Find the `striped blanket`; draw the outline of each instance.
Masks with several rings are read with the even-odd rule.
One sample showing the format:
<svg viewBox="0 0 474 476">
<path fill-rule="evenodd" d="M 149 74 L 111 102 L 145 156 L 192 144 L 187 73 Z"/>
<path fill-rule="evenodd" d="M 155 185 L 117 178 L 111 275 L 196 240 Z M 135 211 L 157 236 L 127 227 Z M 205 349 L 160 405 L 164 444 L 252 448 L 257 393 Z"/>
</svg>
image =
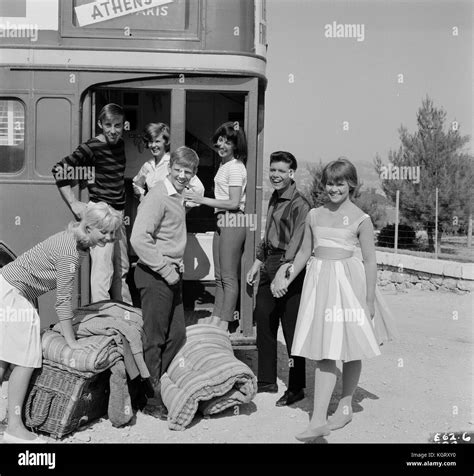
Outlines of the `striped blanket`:
<svg viewBox="0 0 474 476">
<path fill-rule="evenodd" d="M 78 371 L 99 373 L 111 367 L 119 360 L 123 358 L 121 350 L 121 346 L 117 345 L 115 336 L 98 335 L 79 339 L 84 348 L 73 350 L 66 342 L 65 338 L 58 332 L 51 330 L 46 330 L 42 335 L 42 345 L 43 357 L 48 360 L 54 362 L 73 368 Z"/>
<path fill-rule="evenodd" d="M 255 396 L 257 389 L 257 379 L 249 367 L 234 356 L 230 340 L 226 332 L 216 326 L 204 324 L 198 324 L 187 327 L 187 341 L 177 354 L 161 378 L 161 397 L 168 410 L 168 427 L 173 430 L 184 430 L 192 421 L 198 409 L 205 414 L 214 414 L 234 406 L 250 402 Z"/>
<path fill-rule="evenodd" d="M 76 335 L 78 339 L 88 338 L 92 336 L 100 336 L 115 337 L 117 344 L 121 342 L 120 334 L 124 336 L 129 343 L 134 360 L 142 378 L 149 378 L 150 375 L 145 363 L 143 355 L 143 326 L 142 313 L 140 309 L 119 301 L 110 300 L 96 302 L 77 308 L 74 312 L 74 317 L 72 322 Z M 53 328 L 54 331 L 61 332 L 60 323 L 57 323 Z"/>
</svg>

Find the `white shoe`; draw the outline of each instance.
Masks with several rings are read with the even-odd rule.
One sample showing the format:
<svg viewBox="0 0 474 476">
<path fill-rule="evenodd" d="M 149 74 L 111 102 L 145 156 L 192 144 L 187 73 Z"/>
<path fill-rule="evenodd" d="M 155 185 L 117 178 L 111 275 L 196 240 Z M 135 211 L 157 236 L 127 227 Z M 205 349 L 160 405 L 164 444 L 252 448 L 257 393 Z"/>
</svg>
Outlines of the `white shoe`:
<svg viewBox="0 0 474 476">
<path fill-rule="evenodd" d="M 5 443 L 22 444 L 28 444 L 47 443 L 47 441 L 39 437 L 34 438 L 36 439 L 30 440 L 25 439 L 17 437 L 16 437 L 4 431 L 3 436 L 3 442 Z"/>
</svg>

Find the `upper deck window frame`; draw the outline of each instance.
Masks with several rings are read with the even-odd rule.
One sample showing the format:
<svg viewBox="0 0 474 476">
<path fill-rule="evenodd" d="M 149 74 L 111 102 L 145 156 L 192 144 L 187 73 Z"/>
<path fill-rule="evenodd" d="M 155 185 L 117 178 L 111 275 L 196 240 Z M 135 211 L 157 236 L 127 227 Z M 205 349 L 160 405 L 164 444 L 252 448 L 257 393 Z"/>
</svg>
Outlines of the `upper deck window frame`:
<svg viewBox="0 0 474 476">
<path fill-rule="evenodd" d="M 185 30 L 159 30 L 133 29 L 128 37 L 124 28 L 100 28 L 100 23 L 97 24 L 97 28 L 82 28 L 74 24 L 74 0 L 66 2 L 60 2 L 60 35 L 65 38 L 85 38 L 90 39 L 99 38 L 103 39 L 138 40 L 178 40 L 186 42 L 201 42 L 203 24 L 202 24 L 203 0 L 186 0 L 187 16 L 187 25 Z"/>
</svg>

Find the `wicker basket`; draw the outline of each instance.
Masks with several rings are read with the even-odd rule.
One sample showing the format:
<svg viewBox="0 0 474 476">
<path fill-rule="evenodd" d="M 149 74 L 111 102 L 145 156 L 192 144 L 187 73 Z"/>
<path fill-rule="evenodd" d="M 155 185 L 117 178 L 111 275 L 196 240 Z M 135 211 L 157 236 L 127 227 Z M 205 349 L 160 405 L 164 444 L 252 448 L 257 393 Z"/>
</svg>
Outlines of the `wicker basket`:
<svg viewBox="0 0 474 476">
<path fill-rule="evenodd" d="M 99 418 L 107 413 L 109 390 L 109 371 L 96 374 L 89 372 L 80 372 L 61 364 L 44 359 L 42 368 L 35 370 L 31 379 L 24 408 L 24 415 L 25 425 L 35 430 L 47 433 L 56 438 L 60 438 L 72 432 L 82 425 Z"/>
</svg>

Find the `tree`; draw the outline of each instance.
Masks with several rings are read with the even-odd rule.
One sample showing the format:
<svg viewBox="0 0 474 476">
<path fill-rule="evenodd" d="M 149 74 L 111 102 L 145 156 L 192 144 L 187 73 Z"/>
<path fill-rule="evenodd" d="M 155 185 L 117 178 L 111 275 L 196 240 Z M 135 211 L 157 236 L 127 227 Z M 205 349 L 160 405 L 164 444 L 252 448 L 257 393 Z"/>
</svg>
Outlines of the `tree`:
<svg viewBox="0 0 474 476">
<path fill-rule="evenodd" d="M 315 165 L 307 165 L 307 169 L 311 177 L 310 184 L 301 192 L 308 201 L 313 209 L 323 205 L 327 199 L 324 186 L 321 181 L 322 173 L 324 166 L 321 161 Z"/>
<path fill-rule="evenodd" d="M 383 196 L 377 193 L 375 189 L 372 188 L 368 190 L 361 190 L 356 198 L 354 198 L 354 203 L 371 217 L 375 229 L 379 229 L 383 227 L 387 220 L 387 215 L 386 211 L 388 200 Z"/>
<path fill-rule="evenodd" d="M 435 209 L 435 191 L 438 187 L 439 215 L 439 228 L 440 232 L 456 219 L 462 216 L 466 218 L 472 208 L 474 195 L 471 187 L 473 175 L 472 157 L 463 149 L 469 141 L 469 136 L 460 136 L 459 124 L 455 121 L 445 129 L 446 113 L 442 108 L 436 108 L 430 98 L 426 97 L 417 113 L 417 131 L 412 134 L 402 125 L 399 130 L 401 144 L 398 150 L 390 150 L 388 156 L 389 165 L 384 165 L 378 153 L 374 161 L 375 169 L 381 178 L 382 188 L 388 198 L 394 203 L 397 190 L 400 190 L 400 212 L 410 224 L 420 223 L 427 231 L 430 250 L 434 251 Z"/>
</svg>

